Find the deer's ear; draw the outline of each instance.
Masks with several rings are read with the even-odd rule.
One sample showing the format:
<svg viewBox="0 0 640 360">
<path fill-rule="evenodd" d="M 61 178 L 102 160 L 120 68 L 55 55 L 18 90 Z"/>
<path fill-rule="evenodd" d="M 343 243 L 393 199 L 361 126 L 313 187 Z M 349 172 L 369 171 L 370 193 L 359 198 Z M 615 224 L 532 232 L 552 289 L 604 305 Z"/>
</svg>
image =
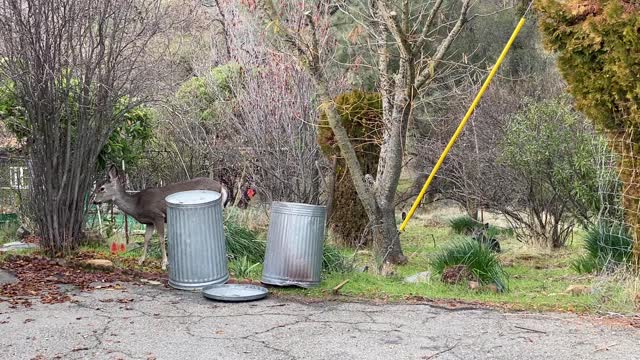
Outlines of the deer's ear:
<svg viewBox="0 0 640 360">
<path fill-rule="evenodd" d="M 108 172 L 109 180 L 112 181 L 117 180 L 119 176 L 117 167 L 115 165 L 111 165 Z"/>
</svg>

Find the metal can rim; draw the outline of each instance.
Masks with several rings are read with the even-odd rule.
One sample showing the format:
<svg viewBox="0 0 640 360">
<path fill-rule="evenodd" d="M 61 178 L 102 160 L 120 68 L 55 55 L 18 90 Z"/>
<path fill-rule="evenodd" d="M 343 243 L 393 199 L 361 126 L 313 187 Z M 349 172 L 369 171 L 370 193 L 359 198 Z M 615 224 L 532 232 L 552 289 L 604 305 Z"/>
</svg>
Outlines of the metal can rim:
<svg viewBox="0 0 640 360">
<path fill-rule="evenodd" d="M 183 191 L 170 194 L 165 199 L 168 208 L 195 208 L 208 207 L 217 203 L 221 202 L 221 195 L 219 192 L 208 190 L 190 190 L 186 191 Z M 172 202 L 169 198 L 177 194 L 188 192 L 192 192 L 193 191 L 203 192 L 210 193 L 218 195 L 213 200 L 195 204 L 186 204 L 182 203 Z"/>
<path fill-rule="evenodd" d="M 271 207 L 271 211 L 274 213 L 302 215 L 317 217 L 322 217 L 326 216 L 326 206 L 322 205 L 315 205 L 303 203 L 289 202 L 277 201 L 273 201 Z"/>
<path fill-rule="evenodd" d="M 218 285 L 226 283 L 230 277 L 228 271 L 221 276 L 214 279 L 202 282 L 187 282 L 169 278 L 168 285 L 175 289 L 182 290 L 201 290 L 210 286 L 214 285 Z"/>
<path fill-rule="evenodd" d="M 261 281 L 263 284 L 279 286 L 296 286 L 306 288 L 314 287 L 320 285 L 320 279 L 316 280 L 307 280 L 309 281 L 301 280 L 297 280 L 282 276 L 275 275 L 271 274 L 263 274 Z"/>
</svg>

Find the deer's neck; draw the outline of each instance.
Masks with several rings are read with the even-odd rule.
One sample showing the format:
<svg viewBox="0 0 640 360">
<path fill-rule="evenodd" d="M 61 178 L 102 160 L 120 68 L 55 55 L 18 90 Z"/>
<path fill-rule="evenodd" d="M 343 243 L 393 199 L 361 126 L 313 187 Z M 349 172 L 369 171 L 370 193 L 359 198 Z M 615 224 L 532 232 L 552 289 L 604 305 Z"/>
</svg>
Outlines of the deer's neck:
<svg viewBox="0 0 640 360">
<path fill-rule="evenodd" d="M 126 213 L 131 215 L 135 214 L 136 206 L 136 199 L 134 195 L 129 195 L 126 191 L 122 190 L 114 200 L 114 204 L 122 211 Z"/>
</svg>

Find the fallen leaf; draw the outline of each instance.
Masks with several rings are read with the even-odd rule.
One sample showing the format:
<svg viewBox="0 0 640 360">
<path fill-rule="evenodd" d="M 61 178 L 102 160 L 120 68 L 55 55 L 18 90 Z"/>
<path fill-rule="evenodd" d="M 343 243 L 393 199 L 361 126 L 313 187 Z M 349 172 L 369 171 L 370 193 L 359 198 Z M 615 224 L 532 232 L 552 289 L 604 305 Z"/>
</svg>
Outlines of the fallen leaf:
<svg viewBox="0 0 640 360">
<path fill-rule="evenodd" d="M 13 255 L 4 259 L 2 267 L 15 274 L 18 281 L 12 284 L 7 284 L 0 286 L 0 300 L 10 304 L 9 308 L 15 309 L 19 306 L 30 307 L 34 298 L 39 298 L 41 303 L 49 304 L 73 301 L 70 296 L 60 290 L 59 284 L 66 284 L 76 287 L 82 291 L 91 291 L 102 288 L 123 291 L 127 290 L 119 282 L 126 282 L 133 283 L 142 278 L 151 279 L 160 283 L 166 283 L 166 273 L 151 273 L 115 268 L 112 272 L 94 271 L 89 271 L 77 265 L 81 261 L 88 258 L 93 258 L 95 254 L 81 253 L 66 261 L 52 261 L 38 255 Z M 101 283 L 105 285 L 94 286 L 95 283 Z M 135 258 L 130 260 L 135 262 Z"/>
</svg>

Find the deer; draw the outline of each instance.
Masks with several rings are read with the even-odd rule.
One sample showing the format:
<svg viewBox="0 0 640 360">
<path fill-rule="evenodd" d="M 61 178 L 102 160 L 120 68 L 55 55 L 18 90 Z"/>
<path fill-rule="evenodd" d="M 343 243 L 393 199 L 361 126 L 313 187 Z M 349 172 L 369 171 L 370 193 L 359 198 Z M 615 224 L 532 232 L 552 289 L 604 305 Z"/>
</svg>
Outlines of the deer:
<svg viewBox="0 0 640 360">
<path fill-rule="evenodd" d="M 160 240 L 162 255 L 162 270 L 166 270 L 168 263 L 165 238 L 165 229 L 167 206 L 165 198 L 170 195 L 181 191 L 198 190 L 210 190 L 220 193 L 222 205 L 225 208 L 229 200 L 229 192 L 226 186 L 220 182 L 207 178 L 197 178 L 160 187 L 148 188 L 134 194 L 128 194 L 125 190 L 118 170 L 114 165 L 109 168 L 107 180 L 97 185 L 92 198 L 93 204 L 99 204 L 110 201 L 126 214 L 131 216 L 145 226 L 143 252 L 138 262 L 141 266 L 145 262 L 149 242 L 155 230 Z"/>
</svg>

